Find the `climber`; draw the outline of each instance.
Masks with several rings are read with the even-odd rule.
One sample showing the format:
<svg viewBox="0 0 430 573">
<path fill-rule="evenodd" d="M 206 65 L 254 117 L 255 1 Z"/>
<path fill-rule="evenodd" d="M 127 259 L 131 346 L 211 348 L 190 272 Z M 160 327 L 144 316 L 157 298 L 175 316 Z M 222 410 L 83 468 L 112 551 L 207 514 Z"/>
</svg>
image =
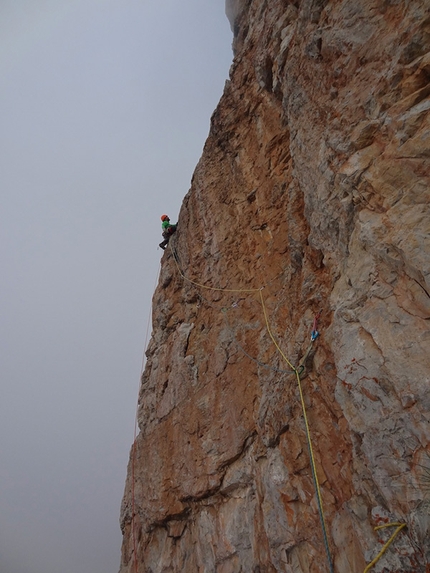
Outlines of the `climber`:
<svg viewBox="0 0 430 573">
<path fill-rule="evenodd" d="M 177 226 L 177 224 L 173 225 L 174 224 L 170 224 L 170 220 L 168 216 L 167 215 L 163 215 L 161 216 L 162 226 L 162 235 L 164 239 L 164 241 L 158 245 L 164 250 L 165 249 L 172 235 L 176 232 Z"/>
</svg>

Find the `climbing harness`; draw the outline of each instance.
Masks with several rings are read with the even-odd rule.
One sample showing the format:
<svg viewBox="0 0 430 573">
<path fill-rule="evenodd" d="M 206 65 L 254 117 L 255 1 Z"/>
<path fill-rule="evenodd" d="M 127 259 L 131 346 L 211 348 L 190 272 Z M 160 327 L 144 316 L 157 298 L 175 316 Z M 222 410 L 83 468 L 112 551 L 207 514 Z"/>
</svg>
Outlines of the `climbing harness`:
<svg viewBox="0 0 430 573">
<path fill-rule="evenodd" d="M 406 523 L 393 522 L 393 523 L 384 524 L 379 526 L 375 527 L 375 531 L 383 528 L 390 527 L 395 527 L 397 528 L 385 544 L 379 553 L 365 568 L 364 573 L 368 573 L 372 567 L 376 564 L 388 548 L 392 543 L 398 534 L 402 529 L 406 527 Z"/>
<path fill-rule="evenodd" d="M 278 344 L 271 330 L 264 298 L 262 292 L 265 287 L 249 289 L 236 289 L 213 287 L 199 283 L 188 278 L 182 271 L 179 265 L 176 250 L 170 242 L 170 246 L 173 254 L 175 263 L 179 274 L 184 280 L 197 287 L 214 291 L 252 293 L 259 293 L 260 301 L 264 316 L 267 331 L 277 350 L 284 360 L 295 374 L 297 381 L 305 426 L 308 448 L 310 457 L 311 469 L 316 495 L 319 515 L 322 529 L 323 537 L 330 573 L 334 573 L 333 565 L 328 540 L 327 530 L 325 521 L 321 493 L 317 473 L 306 409 L 301 382 L 300 376 L 304 369 L 303 358 L 298 368 L 294 367 L 282 350 Z M 311 339 L 311 345 L 319 334 L 316 330 L 321 311 L 315 316 L 312 330 Z M 311 349 L 304 356 L 305 360 Z"/>
</svg>

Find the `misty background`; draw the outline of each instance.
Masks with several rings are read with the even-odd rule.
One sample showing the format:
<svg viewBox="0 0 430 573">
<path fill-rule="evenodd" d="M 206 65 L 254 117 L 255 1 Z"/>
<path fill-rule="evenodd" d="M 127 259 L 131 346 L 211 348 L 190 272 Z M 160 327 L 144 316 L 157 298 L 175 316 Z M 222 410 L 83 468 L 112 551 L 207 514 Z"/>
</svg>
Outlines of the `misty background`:
<svg viewBox="0 0 430 573">
<path fill-rule="evenodd" d="M 232 34 L 220 0 L 0 0 L 0 354 L 0 573 L 118 573 L 121 541 L 119 515 L 129 453 L 133 438 L 136 401 L 151 300 L 161 257 L 161 213 L 167 213 L 175 222 L 208 133 L 210 117 L 221 95 L 232 59 Z"/>
</svg>

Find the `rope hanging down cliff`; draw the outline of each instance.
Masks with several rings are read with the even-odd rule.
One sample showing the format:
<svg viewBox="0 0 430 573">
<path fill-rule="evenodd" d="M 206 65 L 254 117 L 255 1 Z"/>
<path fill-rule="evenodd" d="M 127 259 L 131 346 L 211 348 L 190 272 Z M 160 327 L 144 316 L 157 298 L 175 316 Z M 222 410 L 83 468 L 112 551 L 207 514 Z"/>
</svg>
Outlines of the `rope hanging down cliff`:
<svg viewBox="0 0 430 573">
<path fill-rule="evenodd" d="M 396 527 L 395 531 L 384 545 L 378 554 L 365 568 L 364 573 L 368 573 L 372 567 L 376 564 L 397 536 L 400 531 L 405 527 L 406 527 L 406 523 L 401 523 L 395 522 L 391 523 L 385 524 L 375 527 L 375 531 L 378 530 L 389 527 Z"/>
<path fill-rule="evenodd" d="M 317 497 L 317 501 L 324 541 L 330 572 L 334 573 L 330 550 L 329 546 L 321 494 L 316 468 L 309 426 L 299 371 L 291 363 L 278 345 L 273 335 L 269 324 L 267 312 L 262 294 L 260 289 L 260 294 L 267 330 L 278 351 L 290 367 L 294 370 L 297 380 L 302 408 L 306 431 L 307 441 L 311 464 L 311 470 Z M 311 337 L 311 344 L 316 337 L 312 341 Z"/>
<path fill-rule="evenodd" d="M 305 426 L 306 435 L 310 459 L 311 471 L 315 487 L 317 502 L 324 542 L 330 573 L 334 573 L 333 565 L 328 540 L 327 530 L 325 521 L 321 494 L 319 482 L 317 474 L 315 460 L 307 415 L 301 382 L 299 369 L 292 364 L 279 346 L 271 330 L 266 307 L 262 292 L 264 287 L 249 289 L 233 289 L 217 287 L 213 287 L 199 283 L 188 278 L 183 272 L 180 267 L 178 254 L 171 241 L 169 244 L 179 274 L 183 279 L 196 287 L 214 291 L 225 292 L 259 293 L 259 296 L 264 316 L 267 331 L 277 350 L 283 359 L 295 374 L 297 380 Z M 311 345 L 318 336 L 317 325 L 320 313 L 315 317 L 311 337 Z M 305 355 L 306 356 L 310 353 L 310 347 Z M 304 363 L 305 358 L 301 361 L 300 366 Z"/>
</svg>

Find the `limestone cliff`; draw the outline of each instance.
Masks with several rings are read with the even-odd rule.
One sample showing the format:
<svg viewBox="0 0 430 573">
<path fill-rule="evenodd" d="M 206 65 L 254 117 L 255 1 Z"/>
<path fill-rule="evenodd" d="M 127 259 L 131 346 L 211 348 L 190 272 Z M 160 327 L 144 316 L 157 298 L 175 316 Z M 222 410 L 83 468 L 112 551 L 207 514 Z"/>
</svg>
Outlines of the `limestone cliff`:
<svg viewBox="0 0 430 573">
<path fill-rule="evenodd" d="M 124 536 L 121 573 L 216 573 L 313 572 L 362 573 L 397 527 L 374 530 L 376 526 L 393 522 L 406 524 L 371 570 L 375 572 L 430 572 L 430 424 L 430 251 L 429 242 L 430 220 L 430 6 L 428 0 L 227 0 L 227 12 L 233 32 L 234 59 L 223 96 L 212 117 L 210 133 L 180 213 L 179 229 L 163 256 L 160 280 L 153 299 L 153 329 L 139 398 L 139 434 L 132 449 L 121 515 Z M 325 524 L 321 521 L 307 439 L 310 435 Z M 308 425 L 307 433 L 297 376 L 288 361 L 299 373 Z M 320 335 L 311 343 L 310 334 L 316 326 Z"/>
</svg>

